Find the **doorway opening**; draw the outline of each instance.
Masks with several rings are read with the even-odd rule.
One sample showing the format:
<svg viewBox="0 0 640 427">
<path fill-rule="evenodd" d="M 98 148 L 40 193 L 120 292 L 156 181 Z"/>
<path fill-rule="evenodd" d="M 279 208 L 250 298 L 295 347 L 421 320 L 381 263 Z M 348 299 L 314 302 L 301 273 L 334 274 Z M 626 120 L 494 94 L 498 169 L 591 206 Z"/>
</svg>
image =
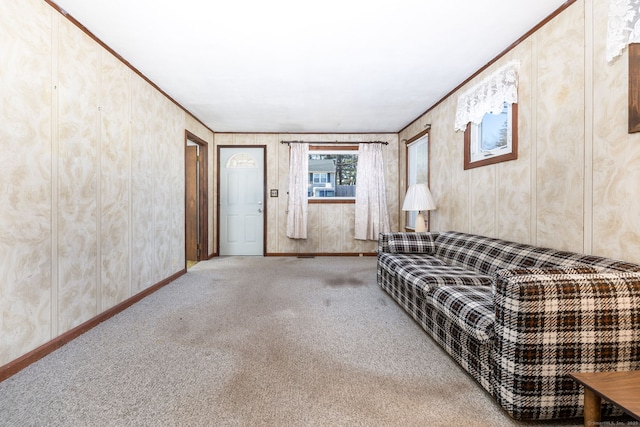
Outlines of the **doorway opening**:
<svg viewBox="0 0 640 427">
<path fill-rule="evenodd" d="M 185 131 L 185 267 L 189 269 L 198 262 L 209 258 L 208 245 L 208 192 L 207 143 L 188 131 Z"/>
</svg>

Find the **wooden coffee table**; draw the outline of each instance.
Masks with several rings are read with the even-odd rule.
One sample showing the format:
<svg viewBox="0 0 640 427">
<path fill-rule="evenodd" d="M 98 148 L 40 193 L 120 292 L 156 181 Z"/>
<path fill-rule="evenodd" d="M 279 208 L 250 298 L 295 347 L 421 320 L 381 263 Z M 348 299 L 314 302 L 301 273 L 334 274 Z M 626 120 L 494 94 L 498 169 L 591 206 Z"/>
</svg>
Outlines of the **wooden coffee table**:
<svg viewBox="0 0 640 427">
<path fill-rule="evenodd" d="M 601 403 L 602 399 L 612 403 L 622 409 L 627 414 L 640 421 L 640 371 L 626 371 L 622 372 L 607 372 L 573 373 L 569 374 L 573 379 L 584 386 L 584 426 L 597 426 L 601 419 Z"/>
</svg>

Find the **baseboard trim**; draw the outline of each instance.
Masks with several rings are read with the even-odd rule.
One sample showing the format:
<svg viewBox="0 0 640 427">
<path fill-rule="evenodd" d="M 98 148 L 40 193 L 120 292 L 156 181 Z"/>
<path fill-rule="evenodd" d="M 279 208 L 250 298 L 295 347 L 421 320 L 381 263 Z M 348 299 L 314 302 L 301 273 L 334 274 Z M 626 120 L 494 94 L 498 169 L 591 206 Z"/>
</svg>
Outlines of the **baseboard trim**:
<svg viewBox="0 0 640 427">
<path fill-rule="evenodd" d="M 304 258 L 326 256 L 339 256 L 348 257 L 371 256 L 377 256 L 377 252 L 367 252 L 363 253 L 268 253 L 264 256 L 271 257 L 300 257 Z"/>
<path fill-rule="evenodd" d="M 146 289 L 83 323 L 20 357 L 0 367 L 0 382 L 14 375 L 31 364 L 51 353 L 99 324 L 121 312 L 127 308 L 175 280 L 186 273 L 186 269 L 182 270 Z"/>
</svg>

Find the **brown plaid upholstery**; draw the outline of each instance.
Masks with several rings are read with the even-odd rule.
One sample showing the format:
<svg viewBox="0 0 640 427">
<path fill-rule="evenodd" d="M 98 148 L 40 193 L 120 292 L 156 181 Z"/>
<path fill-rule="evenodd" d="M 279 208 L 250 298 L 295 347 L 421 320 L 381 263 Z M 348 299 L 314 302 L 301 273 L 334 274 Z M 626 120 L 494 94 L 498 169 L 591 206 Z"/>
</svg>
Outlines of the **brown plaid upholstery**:
<svg viewBox="0 0 640 427">
<path fill-rule="evenodd" d="M 538 247 L 457 232 L 437 233 L 391 233 L 379 236 L 378 283 L 468 372 L 516 419 L 551 419 L 582 416 L 582 388 L 567 376 L 568 371 L 640 370 L 640 266 L 622 261 Z M 613 406 L 606 404 L 604 414 L 620 413 Z"/>
</svg>

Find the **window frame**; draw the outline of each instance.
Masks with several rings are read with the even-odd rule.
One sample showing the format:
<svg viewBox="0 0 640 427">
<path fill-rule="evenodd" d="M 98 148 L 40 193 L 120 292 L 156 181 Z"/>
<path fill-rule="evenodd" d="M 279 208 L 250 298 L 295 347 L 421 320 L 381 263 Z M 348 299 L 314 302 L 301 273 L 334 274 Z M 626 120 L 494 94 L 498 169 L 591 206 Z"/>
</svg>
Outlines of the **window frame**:
<svg viewBox="0 0 640 427">
<path fill-rule="evenodd" d="M 417 183 L 419 173 L 416 160 L 415 167 L 416 165 L 415 175 L 412 175 L 411 166 L 411 160 L 412 148 L 418 149 L 422 144 L 426 145 L 427 156 L 426 169 L 426 182 L 420 182 L 425 183 L 430 187 L 430 127 L 406 141 L 406 184 L 403 196 L 403 201 L 407 190 L 411 184 Z M 417 216 L 417 212 L 407 211 L 405 214 L 405 230 L 410 231 L 415 231 L 415 220 Z M 430 222 L 429 211 L 427 211 L 426 215 L 427 225 Z"/>
<path fill-rule="evenodd" d="M 357 142 L 352 145 L 342 145 L 338 146 L 328 145 L 309 145 L 309 154 L 316 154 L 312 151 L 318 151 L 331 153 L 332 152 L 351 152 L 350 154 L 358 155 L 358 151 L 359 147 Z M 355 196 L 350 198 L 342 197 L 320 197 L 318 198 L 308 197 L 308 204 L 355 204 Z"/>
<path fill-rule="evenodd" d="M 491 154 L 482 160 L 472 161 L 472 149 L 479 144 L 478 137 L 480 125 L 469 122 L 464 134 L 464 170 L 503 162 L 511 160 L 516 160 L 518 156 L 518 129 L 517 125 L 518 107 L 517 103 L 508 104 L 507 121 L 507 130 L 511 143 L 511 151 L 501 155 L 495 154 Z"/>
</svg>

